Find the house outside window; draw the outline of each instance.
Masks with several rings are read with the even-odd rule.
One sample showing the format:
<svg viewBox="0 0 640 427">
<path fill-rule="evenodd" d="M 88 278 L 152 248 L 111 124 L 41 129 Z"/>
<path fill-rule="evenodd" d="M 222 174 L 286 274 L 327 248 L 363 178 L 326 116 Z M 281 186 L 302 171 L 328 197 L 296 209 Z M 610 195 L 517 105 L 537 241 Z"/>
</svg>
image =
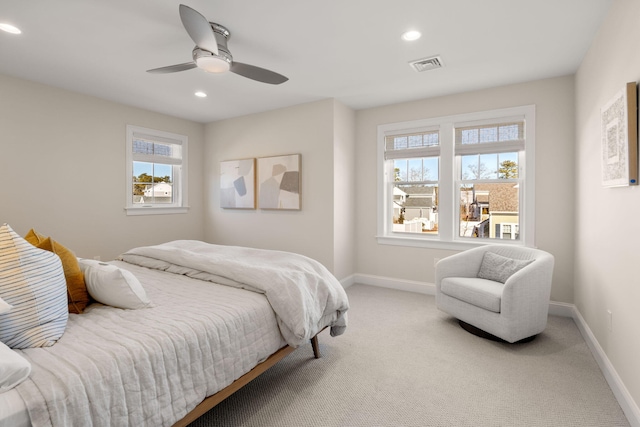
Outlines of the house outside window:
<svg viewBox="0 0 640 427">
<path fill-rule="evenodd" d="M 161 214 L 183 213 L 187 211 L 186 197 L 187 193 L 186 179 L 187 173 L 187 136 L 179 135 L 157 130 L 128 125 L 127 130 L 126 150 L 127 192 L 126 210 L 128 215 Z"/>
<path fill-rule="evenodd" d="M 532 246 L 534 235 L 534 168 L 535 106 L 526 106 L 505 109 L 382 125 L 378 127 L 378 243 L 385 244 L 447 248 L 455 249 L 495 242 Z"/>
</svg>

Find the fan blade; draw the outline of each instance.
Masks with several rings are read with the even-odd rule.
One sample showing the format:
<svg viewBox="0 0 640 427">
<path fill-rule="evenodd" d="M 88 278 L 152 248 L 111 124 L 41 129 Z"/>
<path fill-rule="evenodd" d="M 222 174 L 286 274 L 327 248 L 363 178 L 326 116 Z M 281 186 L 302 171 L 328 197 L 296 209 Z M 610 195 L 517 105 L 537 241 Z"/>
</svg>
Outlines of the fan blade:
<svg viewBox="0 0 640 427">
<path fill-rule="evenodd" d="M 191 8 L 183 4 L 180 4 L 179 9 L 180 17 L 184 27 L 197 46 L 214 54 L 218 54 L 218 46 L 215 34 L 208 20 L 198 12 Z"/>
<path fill-rule="evenodd" d="M 260 82 L 277 85 L 285 82 L 289 79 L 282 75 L 266 69 L 251 65 L 233 61 L 229 71 L 237 74 Z"/>
<path fill-rule="evenodd" d="M 189 62 L 170 66 L 163 67 L 147 70 L 147 72 L 152 73 L 160 74 L 177 72 L 192 69 L 198 66 L 193 62 Z"/>
</svg>

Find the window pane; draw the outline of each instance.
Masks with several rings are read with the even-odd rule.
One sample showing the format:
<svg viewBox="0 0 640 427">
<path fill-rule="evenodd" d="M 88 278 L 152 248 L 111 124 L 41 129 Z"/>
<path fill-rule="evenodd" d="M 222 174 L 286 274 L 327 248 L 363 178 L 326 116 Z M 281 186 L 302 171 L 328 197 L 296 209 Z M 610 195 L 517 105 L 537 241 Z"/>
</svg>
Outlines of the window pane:
<svg viewBox="0 0 640 427">
<path fill-rule="evenodd" d="M 132 202 L 135 204 L 139 204 L 144 203 L 144 191 L 149 187 L 153 177 L 153 164 L 151 163 L 133 161 L 133 187 Z"/>
<path fill-rule="evenodd" d="M 407 176 L 408 164 L 406 159 L 398 159 L 394 161 L 394 181 L 408 181 Z"/>
<path fill-rule="evenodd" d="M 500 153 L 498 156 L 499 167 L 498 172 L 498 179 L 513 179 L 518 178 L 518 153 Z"/>
<path fill-rule="evenodd" d="M 145 190 L 144 195 L 145 201 L 153 203 L 172 203 L 173 200 L 172 195 L 172 182 L 167 182 L 161 181 L 156 183 Z"/>
<path fill-rule="evenodd" d="M 385 137 L 385 150 L 388 151 L 409 150 L 427 147 L 434 147 L 439 145 L 439 131 L 427 131 L 429 132 L 418 133 L 406 135 L 390 136 Z"/>
<path fill-rule="evenodd" d="M 519 239 L 519 189 L 516 183 L 510 182 L 508 183 L 495 183 L 461 184 L 460 189 L 460 199 L 459 203 L 460 217 L 460 228 L 459 235 L 463 237 L 493 239 Z"/>
<path fill-rule="evenodd" d="M 409 148 L 413 148 L 420 147 L 423 145 L 422 140 L 422 135 L 412 135 L 408 137 L 409 139 Z"/>
<path fill-rule="evenodd" d="M 133 153 L 140 154 L 148 154 L 150 155 L 154 153 L 154 151 L 153 146 L 154 146 L 153 142 L 138 139 L 134 139 L 133 142 Z"/>
<path fill-rule="evenodd" d="M 498 131 L 496 127 L 490 127 L 488 128 L 482 128 L 479 130 L 480 134 L 480 143 L 495 142 L 496 142 L 498 138 L 497 137 Z"/>
<path fill-rule="evenodd" d="M 168 182 L 172 182 L 172 174 L 173 168 L 171 165 L 159 164 L 155 163 L 157 164 L 154 164 L 154 173 L 156 177 L 160 177 L 163 181 Z"/>
<path fill-rule="evenodd" d="M 438 146 L 439 144 L 439 133 L 430 133 L 424 135 L 424 145 L 427 146 Z"/>
<path fill-rule="evenodd" d="M 398 159 L 394 160 L 394 181 L 414 182 L 427 181 L 437 181 L 439 174 L 439 164 L 438 157 L 427 157 L 423 158 Z"/>
<path fill-rule="evenodd" d="M 172 157 L 181 157 L 178 155 L 174 155 L 173 153 L 177 154 L 180 147 L 173 144 L 154 143 L 154 154 L 159 156 Z"/>
<path fill-rule="evenodd" d="M 479 126 L 463 127 L 456 128 L 456 144 L 476 144 L 502 142 L 516 141 L 524 138 L 524 121 L 523 122 L 483 125 Z"/>
<path fill-rule="evenodd" d="M 466 180 L 497 179 L 514 179 L 518 178 L 518 153 L 513 152 L 511 153 L 498 153 L 478 155 L 477 154 L 461 156 L 461 171 L 460 175 L 461 179 Z"/>
<path fill-rule="evenodd" d="M 134 204 L 155 203 L 173 203 L 173 192 L 172 188 L 173 182 L 173 168 L 171 165 L 157 164 L 145 162 L 133 161 L 133 188 L 132 201 Z"/>
<path fill-rule="evenodd" d="M 497 179 L 498 165 L 498 154 L 484 154 L 479 156 L 479 162 L 482 172 L 482 179 Z"/>
<path fill-rule="evenodd" d="M 477 129 L 463 130 L 465 129 L 461 130 L 461 143 L 464 144 L 474 144 L 478 143 L 478 133 Z"/>
<path fill-rule="evenodd" d="M 404 136 L 402 137 L 394 137 L 393 142 L 393 149 L 397 150 L 398 149 L 404 149 L 408 148 L 408 137 Z"/>
<path fill-rule="evenodd" d="M 133 139 L 133 154 L 139 154 L 152 155 L 164 157 L 181 158 L 181 146 L 176 144 L 155 142 L 141 139 Z"/>
<path fill-rule="evenodd" d="M 438 199 L 438 185 L 417 184 L 413 185 L 407 184 L 395 184 L 393 190 L 393 232 L 424 233 L 437 234 L 438 226 L 438 215 L 437 211 Z"/>
<path fill-rule="evenodd" d="M 133 173 L 136 177 L 142 174 L 146 174 L 151 176 L 153 173 L 153 163 L 134 161 L 133 164 Z"/>
<path fill-rule="evenodd" d="M 500 126 L 499 131 L 499 141 L 508 141 L 515 140 L 520 138 L 520 125 L 516 124 L 512 124 L 510 125 Z"/>
<path fill-rule="evenodd" d="M 429 157 L 427 158 L 423 158 L 424 166 L 424 174 L 423 181 L 439 181 L 439 157 Z"/>
<path fill-rule="evenodd" d="M 421 157 L 416 159 L 408 159 L 408 177 L 407 181 L 412 181 L 410 182 L 418 181 L 422 181 L 423 174 L 422 161 Z"/>
<path fill-rule="evenodd" d="M 497 172 L 496 168 L 497 162 L 497 154 L 480 155 L 475 154 L 473 155 L 467 155 L 461 156 L 461 178 L 465 180 L 473 180 L 492 179 L 497 177 Z"/>
</svg>

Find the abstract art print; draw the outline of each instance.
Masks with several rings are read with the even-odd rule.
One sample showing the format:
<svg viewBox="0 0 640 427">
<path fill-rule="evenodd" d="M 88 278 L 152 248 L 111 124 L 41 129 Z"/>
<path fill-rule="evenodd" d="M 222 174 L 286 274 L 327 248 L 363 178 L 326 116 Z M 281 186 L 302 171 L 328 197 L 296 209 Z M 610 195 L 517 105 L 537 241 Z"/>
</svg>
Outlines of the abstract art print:
<svg viewBox="0 0 640 427">
<path fill-rule="evenodd" d="M 255 159 L 248 159 L 224 161 L 220 162 L 220 204 L 222 208 L 255 209 Z"/>
<path fill-rule="evenodd" d="M 259 206 L 262 209 L 301 210 L 301 154 L 288 155 L 258 158 Z"/>
<path fill-rule="evenodd" d="M 601 109 L 602 175 L 602 185 L 606 187 L 638 185 L 638 167 L 637 150 L 638 146 L 637 125 L 637 93 L 636 84 L 632 82 L 620 91 Z"/>
</svg>

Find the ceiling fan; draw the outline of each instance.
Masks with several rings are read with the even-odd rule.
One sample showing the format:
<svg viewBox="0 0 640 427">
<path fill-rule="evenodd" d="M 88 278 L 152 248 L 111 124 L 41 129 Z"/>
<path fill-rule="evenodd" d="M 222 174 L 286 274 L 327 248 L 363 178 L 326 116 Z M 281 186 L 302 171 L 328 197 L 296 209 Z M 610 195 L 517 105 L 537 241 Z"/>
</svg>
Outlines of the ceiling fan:
<svg viewBox="0 0 640 427">
<path fill-rule="evenodd" d="M 194 68 L 200 68 L 209 72 L 220 73 L 228 71 L 261 82 L 272 84 L 280 84 L 285 82 L 289 79 L 282 75 L 263 68 L 235 61 L 227 47 L 227 41 L 230 36 L 230 31 L 223 26 L 209 21 L 200 13 L 184 4 L 180 4 L 179 11 L 181 20 L 187 32 L 196 45 L 192 52 L 193 61 L 185 63 L 147 70 L 150 73 L 169 73 L 187 70 Z"/>
</svg>

